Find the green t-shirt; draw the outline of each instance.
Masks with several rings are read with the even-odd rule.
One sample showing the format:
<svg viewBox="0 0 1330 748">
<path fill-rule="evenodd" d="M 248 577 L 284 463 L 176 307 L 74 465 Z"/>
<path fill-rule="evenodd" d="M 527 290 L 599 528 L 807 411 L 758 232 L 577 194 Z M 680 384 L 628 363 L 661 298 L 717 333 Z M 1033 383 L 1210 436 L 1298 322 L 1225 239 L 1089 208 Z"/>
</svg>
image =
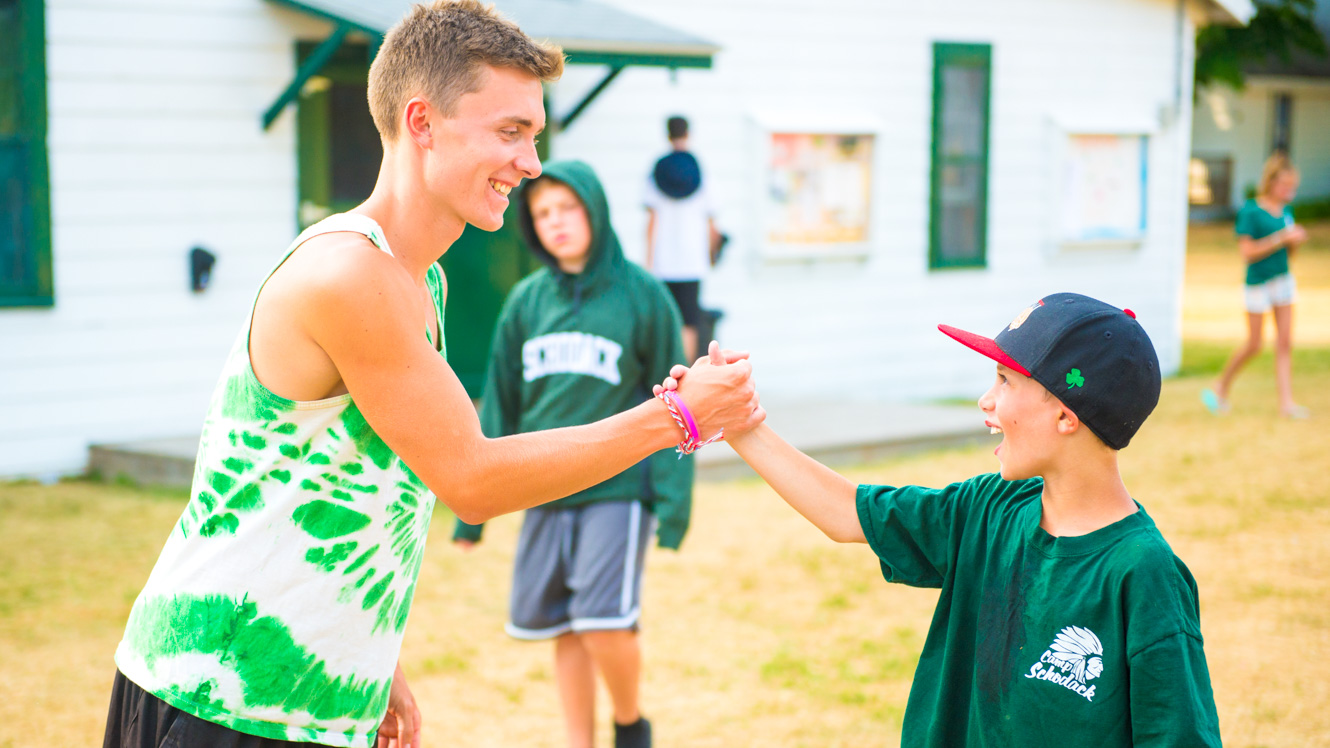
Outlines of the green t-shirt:
<svg viewBox="0 0 1330 748">
<path fill-rule="evenodd" d="M 1294 222 L 1291 208 L 1285 207 L 1282 215 L 1274 216 L 1261 207 L 1255 199 L 1249 199 L 1238 212 L 1235 223 L 1235 233 L 1239 236 L 1245 236 L 1257 240 L 1262 239 L 1281 230 Z M 1275 252 L 1247 265 L 1245 285 L 1259 285 L 1276 277 L 1289 273 L 1289 262 L 1286 247 L 1280 247 Z"/>
<path fill-rule="evenodd" d="M 986 475 L 942 488 L 860 486 L 856 497 L 860 523 L 888 581 L 942 590 L 917 668 L 902 728 L 902 746 L 1021 746 L 1221 746 L 1218 723 L 1200 632 L 1197 587 L 1188 569 L 1173 553 L 1143 508 L 1125 519 L 1084 536 L 1054 538 L 1040 528 L 1042 480 L 1004 481 L 997 475 Z"/>
</svg>

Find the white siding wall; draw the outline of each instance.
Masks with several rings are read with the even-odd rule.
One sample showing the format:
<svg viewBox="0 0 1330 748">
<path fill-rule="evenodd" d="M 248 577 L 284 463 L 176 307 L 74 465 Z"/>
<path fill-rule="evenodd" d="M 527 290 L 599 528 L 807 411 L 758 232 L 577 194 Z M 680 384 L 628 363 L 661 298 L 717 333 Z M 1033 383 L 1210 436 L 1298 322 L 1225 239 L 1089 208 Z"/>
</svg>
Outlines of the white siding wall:
<svg viewBox="0 0 1330 748">
<path fill-rule="evenodd" d="M 1155 340 L 1166 371 L 1178 366 L 1186 156 L 1189 143 L 1192 20 L 1179 27 L 1174 0 L 948 0 L 929 3 L 877 0 L 610 0 L 618 5 L 722 44 L 711 71 L 627 70 L 554 145 L 556 155 L 590 160 L 607 184 L 616 225 L 630 254 L 641 257 L 644 220 L 640 202 L 646 170 L 664 148 L 663 119 L 679 111 L 694 120 L 695 142 L 734 244 L 705 291 L 707 303 L 726 310 L 725 341 L 754 350 L 764 392 L 787 395 L 900 399 L 978 394 L 991 369 L 933 329 L 941 320 L 991 334 L 1031 300 L 1055 290 L 1077 290 L 1135 309 Z M 293 39 L 326 36 L 323 24 L 257 0 L 49 0 L 47 22 L 56 307 L 44 310 L 0 310 L 0 475 L 77 471 L 90 443 L 196 432 L 222 362 L 258 284 L 293 233 L 296 193 L 293 119 L 289 111 L 266 133 L 257 118 L 293 76 Z M 876 145 L 872 251 L 865 263 L 771 264 L 761 261 L 755 199 L 763 176 L 751 115 L 763 109 L 875 118 L 883 124 Z M 980 42 L 994 45 L 987 269 L 933 273 L 927 269 L 932 42 Z M 1064 251 L 1052 243 L 1058 193 L 1053 128 L 1056 117 L 1114 126 L 1124 117 L 1156 123 L 1150 158 L 1149 238 L 1133 249 Z M 219 256 L 211 290 L 199 296 L 187 290 L 186 252 L 199 243 Z M 573 67 L 555 92 L 554 111 L 564 113 L 602 73 Z M 1182 111 L 1160 117 L 1179 99 Z"/>
<path fill-rule="evenodd" d="M 1233 185 L 1232 204 L 1235 209 L 1241 206 L 1246 189 L 1255 187 L 1259 180 L 1263 164 L 1270 152 L 1273 134 L 1274 96 L 1285 92 L 1293 97 L 1290 152 L 1301 173 L 1300 197 L 1330 197 L 1330 120 L 1330 81 L 1254 77 L 1250 79 L 1243 91 L 1237 92 L 1223 85 L 1202 91 L 1197 107 L 1193 133 L 1193 153 L 1200 155 L 1227 155 L 1233 159 Z"/>
<path fill-rule="evenodd" d="M 726 260 L 704 284 L 704 301 L 726 313 L 721 333 L 725 343 L 752 349 L 764 392 L 795 396 L 905 399 L 978 395 L 991 377 L 991 368 L 935 330 L 941 321 L 993 335 L 1030 301 L 1053 291 L 1077 290 L 1135 310 L 1155 341 L 1165 372 L 1177 369 L 1180 357 L 1180 293 L 1185 237 L 1185 163 L 1189 152 L 1193 21 L 1168 0 L 1047 0 L 908 2 L 901 0 L 649 0 L 614 0 L 617 4 L 722 45 L 711 71 L 678 71 L 676 83 L 664 70 L 629 68 L 554 144 L 554 157 L 587 159 L 606 183 L 615 225 L 630 256 L 644 253 L 642 187 L 651 164 L 666 148 L 662 123 L 669 114 L 684 113 L 693 124 L 693 143 L 719 205 L 720 222 L 735 241 Z M 871 256 L 865 263 L 771 264 L 762 262 L 756 202 L 764 172 L 755 151 L 752 112 L 773 109 L 875 118 L 884 124 L 877 140 Z M 993 49 L 987 270 L 928 271 L 928 243 L 932 45 L 934 41 L 989 43 Z M 1135 249 L 1059 251 L 1053 241 L 1059 190 L 1052 121 L 1065 118 L 1113 128 L 1125 119 L 1152 122 L 1147 241 Z M 573 66 L 555 90 L 553 113 L 567 112 L 602 72 Z"/>
<path fill-rule="evenodd" d="M 266 133 L 259 116 L 292 79 L 295 36 L 326 36 L 324 25 L 256 0 L 47 0 L 49 130 L 55 306 L 44 310 L 0 310 L 0 475 L 77 471 L 85 465 L 89 443 L 197 433 L 223 359 L 240 327 L 257 284 L 293 235 L 296 195 L 293 118 L 289 111 Z M 210 290 L 196 296 L 188 288 L 187 251 L 200 244 L 219 256 Z"/>
</svg>

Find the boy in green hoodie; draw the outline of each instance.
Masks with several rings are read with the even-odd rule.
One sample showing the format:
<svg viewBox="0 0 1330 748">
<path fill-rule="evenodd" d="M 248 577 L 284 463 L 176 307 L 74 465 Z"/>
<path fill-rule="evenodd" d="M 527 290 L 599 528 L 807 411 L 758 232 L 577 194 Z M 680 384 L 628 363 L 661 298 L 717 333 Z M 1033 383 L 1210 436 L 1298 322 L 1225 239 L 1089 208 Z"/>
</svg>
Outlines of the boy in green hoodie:
<svg viewBox="0 0 1330 748">
<path fill-rule="evenodd" d="M 603 188 L 589 166 L 577 161 L 546 163 L 543 175 L 525 185 L 519 196 L 519 224 L 528 246 L 547 266 L 520 281 L 506 301 L 497 326 L 481 413 L 485 435 L 496 437 L 588 423 L 627 410 L 651 394 L 651 387 L 684 359 L 680 315 L 664 285 L 625 258 L 612 228 Z M 664 450 L 607 481 L 526 513 L 516 554 L 508 633 L 521 640 L 555 640 L 556 674 L 571 748 L 589 748 L 594 742 L 595 670 L 602 674 L 613 701 L 616 748 L 651 746 L 651 726 L 639 713 L 640 650 L 637 635 L 643 562 L 655 520 L 660 547 L 678 549 L 688 526 L 693 476 L 692 463 Z M 482 526 L 458 522 L 453 539 L 467 548 L 481 539 Z"/>
</svg>

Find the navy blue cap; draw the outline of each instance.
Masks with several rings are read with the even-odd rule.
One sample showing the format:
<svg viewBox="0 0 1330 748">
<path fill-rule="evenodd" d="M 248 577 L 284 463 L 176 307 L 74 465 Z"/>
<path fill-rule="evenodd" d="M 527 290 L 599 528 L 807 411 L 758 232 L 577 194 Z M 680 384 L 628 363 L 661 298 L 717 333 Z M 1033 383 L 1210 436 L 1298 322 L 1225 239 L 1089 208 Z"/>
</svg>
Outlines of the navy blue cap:
<svg viewBox="0 0 1330 748">
<path fill-rule="evenodd" d="M 1057 397 L 1093 432 L 1112 449 L 1124 449 L 1157 404 L 1162 384 L 1156 352 L 1147 334 L 1131 312 L 1079 294 L 1059 293 L 1045 297 L 1023 311 L 993 339 L 941 324 L 938 329 L 965 345 L 1022 374 L 1033 378 Z"/>
</svg>

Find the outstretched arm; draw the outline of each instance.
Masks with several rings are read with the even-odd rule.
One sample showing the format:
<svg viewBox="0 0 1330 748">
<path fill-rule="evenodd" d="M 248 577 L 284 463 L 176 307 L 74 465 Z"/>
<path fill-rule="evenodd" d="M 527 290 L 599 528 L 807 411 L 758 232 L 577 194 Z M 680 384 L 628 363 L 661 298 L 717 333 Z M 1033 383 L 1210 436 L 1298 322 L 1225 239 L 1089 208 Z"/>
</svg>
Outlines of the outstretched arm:
<svg viewBox="0 0 1330 748">
<path fill-rule="evenodd" d="M 310 264 L 303 284 L 300 323 L 331 361 L 374 432 L 388 445 L 461 520 L 473 524 L 562 497 L 611 478 L 654 452 L 676 444 L 682 435 L 662 403 L 654 399 L 618 415 L 589 425 L 489 439 L 482 432 L 476 412 L 456 375 L 422 335 L 418 290 L 398 263 L 380 252 L 351 258 L 330 252 L 318 266 Z M 706 435 L 722 428 L 736 434 L 762 421 L 746 360 L 729 365 L 700 367 L 679 390 Z"/>
<path fill-rule="evenodd" d="M 856 504 L 856 485 L 831 469 L 793 447 L 765 423 L 750 431 L 731 435 L 727 432 L 726 441 L 785 501 L 833 540 L 840 542 L 867 542 L 859 520 Z M 692 376 L 698 370 L 677 366 L 672 369 L 670 378 L 655 390 L 680 386 L 685 375 Z M 726 362 L 714 340 L 709 347 L 707 362 L 722 367 Z"/>
<path fill-rule="evenodd" d="M 768 426 L 764 424 L 751 431 L 726 438 L 733 448 L 787 503 L 836 542 L 867 542 L 859 520 L 856 505 L 856 485 L 836 472 L 793 447 Z"/>
</svg>

